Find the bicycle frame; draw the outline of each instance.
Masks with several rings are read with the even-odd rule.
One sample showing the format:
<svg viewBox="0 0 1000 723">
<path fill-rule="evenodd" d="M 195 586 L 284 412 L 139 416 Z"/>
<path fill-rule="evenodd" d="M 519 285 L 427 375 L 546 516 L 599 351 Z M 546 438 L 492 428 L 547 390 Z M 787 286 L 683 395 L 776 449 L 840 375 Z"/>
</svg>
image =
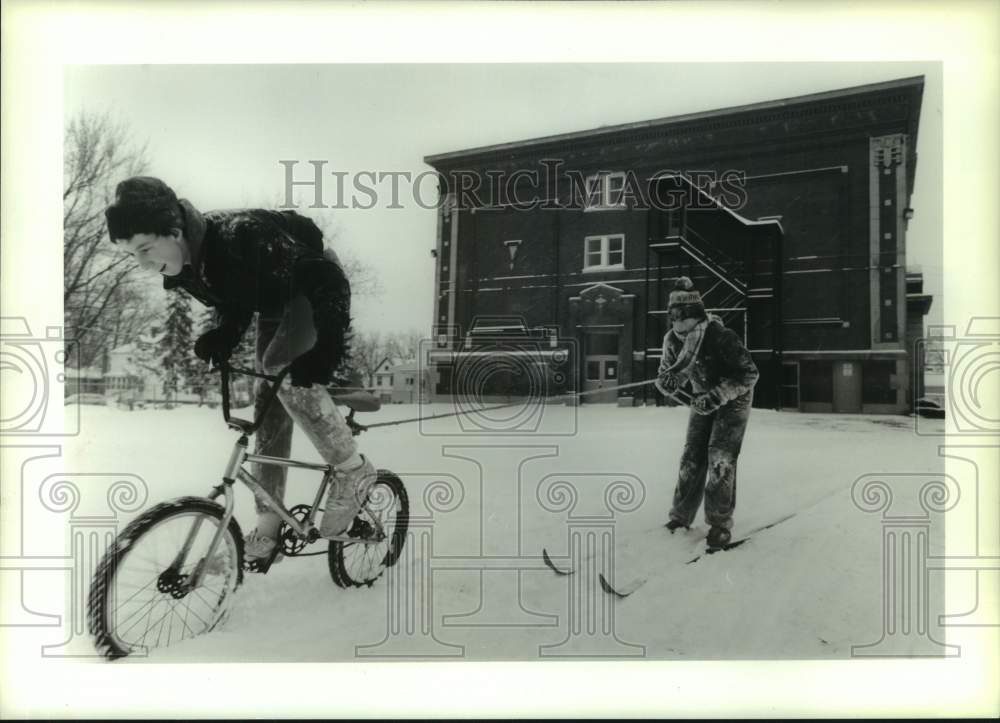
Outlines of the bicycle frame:
<svg viewBox="0 0 1000 723">
<path fill-rule="evenodd" d="M 275 377 L 239 369 L 235 370 L 272 381 L 272 385 L 264 400 L 259 418 L 251 422 L 230 417 L 229 390 L 229 364 L 224 364 L 220 367 L 223 389 L 223 414 L 228 426 L 241 434 L 234 445 L 222 476 L 222 483 L 212 488 L 206 498 L 214 501 L 221 496 L 225 497 L 224 514 L 206 553 L 192 574 L 189 583 L 192 588 L 198 587 L 204 575 L 205 562 L 213 556 L 234 515 L 235 499 L 234 485 L 237 480 L 243 482 L 260 501 L 271 510 L 298 536 L 312 542 L 322 538 L 332 541 L 363 543 L 367 542 L 345 534 L 330 536 L 321 536 L 314 523 L 319 505 L 332 479 L 333 469 L 332 465 L 313 463 L 247 452 L 249 436 L 259 428 L 289 370 L 285 369 Z M 323 476 L 306 519 L 300 523 L 280 501 L 275 499 L 243 465 L 248 462 L 281 467 L 304 469 L 322 472 Z M 179 570 L 187 556 L 203 520 L 199 517 L 195 522 L 171 567 Z M 371 542 L 378 542 L 385 538 L 384 528 L 377 516 L 371 515 L 377 535 Z"/>
</svg>

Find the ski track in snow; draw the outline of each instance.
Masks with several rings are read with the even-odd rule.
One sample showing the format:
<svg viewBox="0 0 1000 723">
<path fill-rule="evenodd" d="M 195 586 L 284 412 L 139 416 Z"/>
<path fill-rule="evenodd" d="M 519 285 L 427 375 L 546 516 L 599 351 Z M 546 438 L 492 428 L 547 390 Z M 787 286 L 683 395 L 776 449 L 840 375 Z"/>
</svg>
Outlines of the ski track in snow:
<svg viewBox="0 0 1000 723">
<path fill-rule="evenodd" d="M 847 658 L 852 645 L 871 643 L 881 636 L 881 531 L 878 516 L 861 512 L 851 501 L 851 484 L 862 475 L 875 472 L 935 472 L 944 469 L 934 439 L 913 434 L 913 420 L 902 417 L 801 414 L 754 409 L 739 462 L 734 538 L 795 512 L 794 517 L 754 535 L 743 546 L 683 564 L 704 551 L 705 522 L 699 516 L 691 530 L 671 534 L 664 528 L 687 423 L 687 409 L 673 408 L 545 407 L 540 433 L 512 436 L 463 434 L 453 418 L 372 430 L 359 437 L 360 448 L 379 466 L 395 470 L 407 485 L 413 514 L 427 513 L 422 492 L 437 479 L 458 478 L 462 488 L 450 511 L 434 513 L 434 555 L 519 554 L 539 558 L 543 549 L 567 559 L 567 516 L 540 508 L 535 490 L 542 478 L 572 480 L 580 495 L 576 515 L 601 512 L 602 488 L 619 477 L 642 480 L 642 501 L 634 512 L 618 514 L 614 526 L 614 561 L 608 578 L 619 585 L 643 576 L 646 584 L 628 598 L 617 600 L 596 591 L 602 605 L 613 604 L 615 634 L 620 641 L 645 646 L 645 657 L 658 659 Z M 226 622 L 211 634 L 153 652 L 145 661 L 356 661 L 356 646 L 375 645 L 386 637 L 387 588 L 383 579 L 370 588 L 340 590 L 328 576 L 326 556 L 282 560 L 267 576 L 247 575 Z M 129 472 L 141 476 L 150 489 L 145 509 L 160 501 L 188 494 L 203 495 L 217 482 L 236 436 L 225 428 L 218 410 L 192 408 L 128 411 L 85 405 L 80 436 L 66 441 L 66 468 L 78 472 Z M 566 640 L 570 590 L 581 581 L 539 569 L 521 573 L 521 607 L 556 619 L 533 617 L 536 627 L 460 627 L 442 624 L 442 617 L 472 612 L 496 600 L 474 570 L 435 571 L 432 588 L 435 637 L 474 660 L 534 660 L 542 647 Z M 451 411 L 446 405 L 389 405 L 378 413 L 358 416 L 364 424 Z M 319 476 L 291 471 L 286 503 L 310 502 Z M 235 516 L 246 533 L 254 517 L 251 493 L 239 488 Z M 296 432 L 293 457 L 321 461 L 304 436 Z M 519 464 L 540 450 L 518 451 L 517 446 L 557 447 L 556 455 Z M 450 444 L 481 463 L 446 457 L 441 448 Z M 486 574 L 481 578 L 512 585 L 515 574 Z M 575 428 L 574 435 L 544 435 L 551 422 L 556 432 Z M 503 452 L 469 449 L 500 444 Z M 585 581 L 584 589 L 597 590 L 597 580 Z M 519 465 L 523 476 L 517 501 Z"/>
</svg>

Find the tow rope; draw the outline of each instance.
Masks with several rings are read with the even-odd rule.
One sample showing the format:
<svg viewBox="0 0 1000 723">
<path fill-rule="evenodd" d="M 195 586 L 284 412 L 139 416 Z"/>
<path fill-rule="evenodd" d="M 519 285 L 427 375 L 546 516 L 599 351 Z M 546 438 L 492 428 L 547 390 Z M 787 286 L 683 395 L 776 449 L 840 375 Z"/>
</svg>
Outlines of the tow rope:
<svg viewBox="0 0 1000 723">
<path fill-rule="evenodd" d="M 367 425 L 361 425 L 364 430 L 381 427 L 395 426 L 403 424 L 442 418 L 473 414 L 516 406 L 523 406 L 524 400 L 517 402 L 512 402 L 491 406 L 449 413 L 424 416 L 388 422 L 383 422 Z M 600 393 L 605 393 L 646 386 L 654 383 L 656 379 L 652 379 L 617 386 L 586 391 L 568 393 L 544 398 L 546 402 L 550 401 L 567 400 Z M 680 396 L 676 393 L 670 395 L 681 404 L 689 405 L 691 400 L 690 396 L 678 389 L 685 396 Z"/>
</svg>

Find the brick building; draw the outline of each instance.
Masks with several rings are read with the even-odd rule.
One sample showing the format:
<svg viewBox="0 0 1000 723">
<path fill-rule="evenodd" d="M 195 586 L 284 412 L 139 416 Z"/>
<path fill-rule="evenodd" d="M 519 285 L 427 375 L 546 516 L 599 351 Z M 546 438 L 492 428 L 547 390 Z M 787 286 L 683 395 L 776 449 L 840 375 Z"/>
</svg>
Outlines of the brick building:
<svg viewBox="0 0 1000 723">
<path fill-rule="evenodd" d="M 435 395 L 473 394 L 481 398 L 614 387 L 654 377 L 664 331 L 667 294 L 676 276 L 690 275 L 711 309 L 744 338 L 761 371 L 755 406 L 813 411 L 896 413 L 910 409 L 921 368 L 910 357 L 932 299 L 923 293 L 919 271 L 907 272 L 905 238 L 914 180 L 923 77 L 917 77 L 750 105 L 436 155 L 424 158 L 444 179 L 435 253 L 435 344 L 429 358 L 436 370 Z M 586 401 L 614 401 L 621 391 L 589 396 Z M 646 387 L 624 392 L 652 400 L 656 394 Z"/>
</svg>

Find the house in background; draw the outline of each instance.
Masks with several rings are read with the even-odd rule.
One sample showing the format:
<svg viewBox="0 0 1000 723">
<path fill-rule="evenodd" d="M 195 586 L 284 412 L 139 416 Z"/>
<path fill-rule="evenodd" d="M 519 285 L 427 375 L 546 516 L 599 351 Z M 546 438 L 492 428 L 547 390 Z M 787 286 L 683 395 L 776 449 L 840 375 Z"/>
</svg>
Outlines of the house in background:
<svg viewBox="0 0 1000 723">
<path fill-rule="evenodd" d="M 163 379 L 156 370 L 156 359 L 150 354 L 156 341 L 151 337 L 144 337 L 139 342 L 131 343 L 118 347 L 108 353 L 108 370 L 105 375 L 105 388 L 109 401 L 116 402 L 131 403 L 157 400 L 163 398 Z"/>
<path fill-rule="evenodd" d="M 615 387 L 655 377 L 666 323 L 666 300 L 676 277 L 690 276 L 710 309 L 743 338 L 761 372 L 754 396 L 754 406 L 811 412 L 902 413 L 911 409 L 922 366 L 913 356 L 913 341 L 931 304 L 918 269 L 907 270 L 906 232 L 911 209 L 924 78 L 914 77 L 797 97 L 433 155 L 424 159 L 442 179 L 434 263 L 434 395 L 474 394 L 483 400 L 523 393 L 536 380 L 550 394 L 588 390 L 587 402 L 616 402 Z M 491 185 L 477 195 L 466 193 L 469 179 L 508 179 L 501 198 Z M 646 385 L 639 394 L 660 403 L 659 396 Z"/>
<path fill-rule="evenodd" d="M 64 389 L 64 396 L 68 397 L 79 394 L 105 394 L 105 381 L 104 374 L 99 367 L 93 367 L 75 368 L 67 367 L 64 371 L 65 384 Z"/>
<path fill-rule="evenodd" d="M 409 360 L 394 364 L 389 360 L 384 360 L 374 374 L 375 385 L 372 391 L 380 400 L 384 404 L 407 403 L 419 403 L 427 401 L 430 388 L 430 375 L 428 369 L 420 367 L 416 360 Z"/>
</svg>

